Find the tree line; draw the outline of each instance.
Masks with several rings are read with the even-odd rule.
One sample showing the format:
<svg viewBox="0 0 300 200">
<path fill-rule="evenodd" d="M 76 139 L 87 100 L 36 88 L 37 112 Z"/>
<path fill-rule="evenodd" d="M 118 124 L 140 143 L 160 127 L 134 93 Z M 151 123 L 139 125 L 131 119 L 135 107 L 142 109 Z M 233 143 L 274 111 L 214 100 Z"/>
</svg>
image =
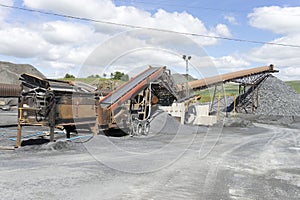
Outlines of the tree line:
<svg viewBox="0 0 300 200">
<path fill-rule="evenodd" d="M 119 71 L 115 71 L 115 72 L 110 74 L 110 79 L 117 80 L 128 81 L 129 79 L 129 75 Z M 101 78 L 105 78 L 109 75 L 105 73 L 103 73 L 102 77 L 101 76 L 97 74 L 88 76 L 87 78 Z M 73 78 L 75 78 L 75 76 L 71 74 L 67 74 L 69 73 L 65 74 L 64 78 L 68 79 Z"/>
</svg>

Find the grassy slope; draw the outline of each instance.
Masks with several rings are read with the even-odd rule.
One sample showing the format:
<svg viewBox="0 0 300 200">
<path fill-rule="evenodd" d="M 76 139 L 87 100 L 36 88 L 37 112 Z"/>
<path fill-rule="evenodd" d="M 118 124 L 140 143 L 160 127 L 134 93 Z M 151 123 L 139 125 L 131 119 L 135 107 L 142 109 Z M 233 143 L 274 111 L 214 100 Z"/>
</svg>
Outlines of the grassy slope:
<svg viewBox="0 0 300 200">
<path fill-rule="evenodd" d="M 300 80 L 296 80 L 298 81 L 290 81 L 284 82 L 287 84 L 293 88 L 293 89 L 299 93 L 300 93 Z"/>
<path fill-rule="evenodd" d="M 205 90 L 198 91 L 197 94 L 201 96 L 201 98 L 200 102 L 206 102 L 211 101 L 212 95 L 213 97 L 214 89 L 213 87 Z M 225 91 L 226 96 L 237 96 L 238 94 L 238 85 L 236 84 L 232 84 L 228 83 L 230 84 L 226 84 L 224 89 Z M 219 94 L 217 94 L 217 98 L 218 98 L 220 94 L 220 98 L 221 97 L 225 95 L 221 93 Z"/>
<path fill-rule="evenodd" d="M 108 80 L 104 78 L 61 78 L 58 80 L 69 81 L 78 81 L 89 84 L 91 85 L 100 82 L 98 81 Z"/>
</svg>

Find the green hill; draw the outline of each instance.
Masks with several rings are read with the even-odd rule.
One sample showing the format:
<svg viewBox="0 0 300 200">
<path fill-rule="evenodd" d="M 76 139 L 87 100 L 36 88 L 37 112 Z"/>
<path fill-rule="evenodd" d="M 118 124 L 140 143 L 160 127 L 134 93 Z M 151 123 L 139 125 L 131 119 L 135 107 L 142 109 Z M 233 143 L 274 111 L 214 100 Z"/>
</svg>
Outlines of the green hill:
<svg viewBox="0 0 300 200">
<path fill-rule="evenodd" d="M 299 93 L 300 93 L 300 80 L 297 80 L 293 81 L 286 81 L 285 83 L 290 86 L 296 91 Z"/>
</svg>

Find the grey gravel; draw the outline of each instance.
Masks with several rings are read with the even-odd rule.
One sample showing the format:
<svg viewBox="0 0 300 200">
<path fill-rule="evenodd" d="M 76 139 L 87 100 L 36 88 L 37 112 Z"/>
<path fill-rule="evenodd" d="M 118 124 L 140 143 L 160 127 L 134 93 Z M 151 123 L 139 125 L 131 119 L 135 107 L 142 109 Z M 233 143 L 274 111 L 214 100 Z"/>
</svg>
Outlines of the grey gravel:
<svg viewBox="0 0 300 200">
<path fill-rule="evenodd" d="M 1 83 L 14 84 L 18 84 L 19 82 L 19 76 L 24 73 L 27 73 L 38 76 L 38 77 L 45 78 L 45 76 L 34 67 L 32 65 L 26 64 L 15 64 L 13 63 L 0 61 L 0 75 L 1 79 L 0 81 Z"/>
<path fill-rule="evenodd" d="M 205 127 L 183 125 L 173 117 L 167 113 L 161 110 L 157 110 L 153 115 L 153 117 L 150 123 L 150 134 L 156 134 L 161 133 L 168 134 L 187 133 L 191 134 L 192 133 L 203 132 L 207 131 Z"/>
<path fill-rule="evenodd" d="M 267 115 L 293 116 L 300 116 L 300 101 L 299 94 L 289 86 L 281 80 L 271 75 L 262 82 L 259 86 L 259 102 L 258 107 L 255 111 L 256 114 Z"/>
<path fill-rule="evenodd" d="M 258 85 L 258 105 L 253 114 L 260 116 L 275 116 L 276 121 L 278 117 L 289 117 L 300 116 L 300 95 L 283 81 L 277 78 L 272 75 L 270 75 Z M 227 112 L 233 111 L 233 100 L 229 98 L 226 101 L 230 103 L 227 108 Z M 247 94 L 252 96 L 252 92 L 247 91 Z M 251 110 L 250 106 L 252 105 L 250 102 L 247 108 Z"/>
<path fill-rule="evenodd" d="M 232 117 L 230 118 L 226 118 L 224 122 L 224 127 L 254 127 L 253 123 L 250 120 L 244 119 L 237 117 Z"/>
</svg>

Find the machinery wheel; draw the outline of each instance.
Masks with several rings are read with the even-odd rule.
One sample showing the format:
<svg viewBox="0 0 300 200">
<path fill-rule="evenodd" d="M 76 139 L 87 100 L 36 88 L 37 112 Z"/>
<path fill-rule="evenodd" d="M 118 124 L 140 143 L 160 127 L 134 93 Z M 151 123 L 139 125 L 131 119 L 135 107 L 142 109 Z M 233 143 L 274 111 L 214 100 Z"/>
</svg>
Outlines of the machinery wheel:
<svg viewBox="0 0 300 200">
<path fill-rule="evenodd" d="M 150 126 L 149 122 L 146 122 L 144 125 L 144 135 L 148 135 L 150 131 Z"/>
<path fill-rule="evenodd" d="M 188 110 L 188 111 L 185 115 L 185 124 L 191 124 L 191 126 L 194 122 L 197 116 L 195 105 L 193 105 L 189 107 Z"/>
<path fill-rule="evenodd" d="M 141 123 L 138 123 L 137 128 L 137 135 L 142 135 L 143 133 L 143 127 Z"/>
</svg>

